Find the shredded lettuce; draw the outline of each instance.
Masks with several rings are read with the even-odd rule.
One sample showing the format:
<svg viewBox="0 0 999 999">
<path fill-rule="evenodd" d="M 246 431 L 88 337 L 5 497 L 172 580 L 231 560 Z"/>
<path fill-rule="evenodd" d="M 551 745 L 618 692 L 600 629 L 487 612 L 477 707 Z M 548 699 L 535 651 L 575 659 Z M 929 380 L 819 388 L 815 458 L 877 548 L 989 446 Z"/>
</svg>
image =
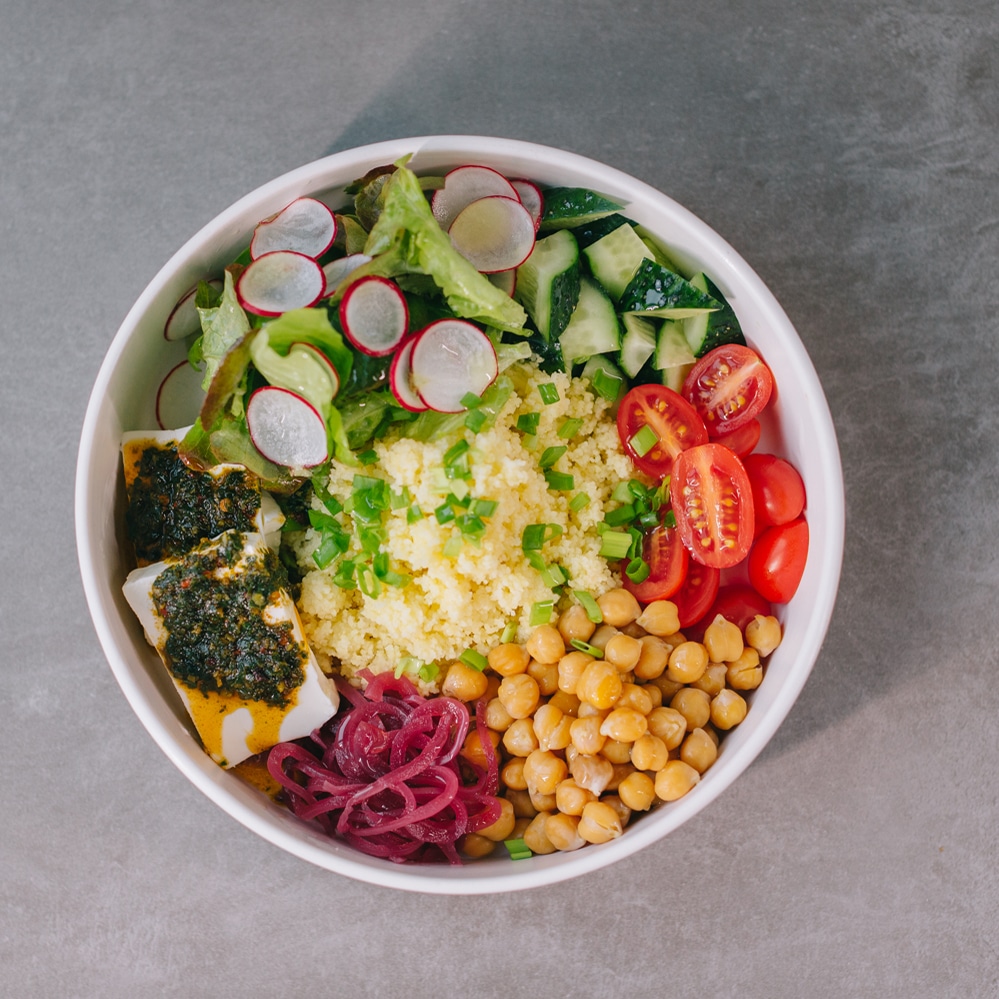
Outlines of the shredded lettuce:
<svg viewBox="0 0 999 999">
<path fill-rule="evenodd" d="M 250 331 L 251 325 L 237 298 L 231 272 L 227 270 L 224 277 L 224 286 L 219 304 L 212 308 L 198 308 L 203 333 L 200 342 L 200 355 L 206 365 L 201 387 L 207 391 L 225 354 Z"/>
<path fill-rule="evenodd" d="M 329 357 L 337 371 L 342 386 L 349 378 L 354 355 L 347 346 L 341 333 L 332 326 L 326 309 L 321 307 L 291 310 L 264 324 L 269 344 L 280 353 L 286 353 L 293 343 L 306 342 L 320 349 Z"/>
</svg>

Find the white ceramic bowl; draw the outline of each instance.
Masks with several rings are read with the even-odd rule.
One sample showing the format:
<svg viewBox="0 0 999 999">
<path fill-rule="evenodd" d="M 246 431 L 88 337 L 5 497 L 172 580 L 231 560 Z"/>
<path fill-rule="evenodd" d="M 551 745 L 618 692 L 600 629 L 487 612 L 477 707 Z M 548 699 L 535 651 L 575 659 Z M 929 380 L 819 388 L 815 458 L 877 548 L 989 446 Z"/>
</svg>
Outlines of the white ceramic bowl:
<svg viewBox="0 0 999 999">
<path fill-rule="evenodd" d="M 578 155 L 530 143 L 485 137 L 435 136 L 388 141 L 335 154 L 279 177 L 238 201 L 202 229 L 167 262 L 129 312 L 111 344 L 92 393 L 81 437 L 76 484 L 76 527 L 82 580 L 97 633 L 118 683 L 150 735 L 191 782 L 238 821 L 278 847 L 330 871 L 382 886 L 437 893 L 487 893 L 545 885 L 597 869 L 655 843 L 705 807 L 743 772 L 771 738 L 799 694 L 819 652 L 833 608 L 841 568 L 844 522 L 842 476 L 834 429 L 820 383 L 800 339 L 779 304 L 746 262 L 715 232 L 662 193 L 617 170 Z M 475 162 L 490 165 L 510 177 L 529 177 L 543 184 L 590 187 L 626 205 L 626 214 L 662 238 L 679 266 L 708 272 L 739 315 L 747 340 L 763 354 L 774 373 L 780 393 L 767 422 L 765 444 L 791 460 L 802 473 L 807 489 L 811 545 L 804 577 L 795 598 L 781 611 L 785 632 L 744 722 L 726 736 L 717 761 L 690 795 L 641 817 L 614 843 L 514 862 L 500 849 L 494 857 L 464 865 L 405 866 L 370 858 L 325 837 L 214 764 L 204 752 L 155 652 L 146 644 L 140 626 L 122 597 L 121 586 L 129 568 L 125 555 L 119 440 L 123 431 L 154 428 L 153 396 L 163 374 L 183 357 L 183 345 L 164 340 L 164 319 L 185 290 L 235 257 L 247 243 L 254 224 L 300 195 L 315 194 L 336 206 L 348 203 L 341 188 L 374 166 L 393 162 L 409 153 L 416 172 L 441 173 L 445 167 Z"/>
</svg>

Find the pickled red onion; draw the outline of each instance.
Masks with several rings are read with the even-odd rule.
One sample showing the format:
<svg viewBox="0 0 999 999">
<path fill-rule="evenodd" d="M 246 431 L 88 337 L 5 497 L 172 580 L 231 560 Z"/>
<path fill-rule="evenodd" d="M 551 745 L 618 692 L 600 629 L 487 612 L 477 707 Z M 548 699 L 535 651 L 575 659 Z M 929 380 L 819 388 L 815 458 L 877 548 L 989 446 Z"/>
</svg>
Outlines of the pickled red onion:
<svg viewBox="0 0 999 999">
<path fill-rule="evenodd" d="M 456 844 L 463 836 L 494 823 L 500 814 L 497 755 L 486 733 L 483 703 L 476 706 L 476 724 L 488 765 L 483 769 L 458 756 L 471 724 L 467 705 L 450 697 L 423 698 L 408 679 L 362 673 L 368 683 L 363 693 L 341 683 L 341 694 L 351 706 L 313 733 L 310 740 L 278 744 L 267 755 L 268 770 L 284 789 L 284 796 L 292 812 L 304 820 L 316 821 L 328 835 L 345 840 L 364 853 L 398 862 L 439 860 L 442 855 L 452 864 L 461 863 Z"/>
</svg>

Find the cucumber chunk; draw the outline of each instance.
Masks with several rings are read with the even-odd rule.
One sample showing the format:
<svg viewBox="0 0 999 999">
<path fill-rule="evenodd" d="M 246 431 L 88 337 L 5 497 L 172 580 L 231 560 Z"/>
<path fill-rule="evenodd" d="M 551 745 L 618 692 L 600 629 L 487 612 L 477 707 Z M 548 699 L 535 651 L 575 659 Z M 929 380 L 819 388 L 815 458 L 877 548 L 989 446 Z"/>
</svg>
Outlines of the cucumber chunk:
<svg viewBox="0 0 999 999">
<path fill-rule="evenodd" d="M 598 218 L 574 228 L 572 231 L 581 250 L 583 250 L 622 226 L 632 224 L 626 217 L 618 213 L 613 213 Z"/>
<path fill-rule="evenodd" d="M 698 358 L 718 346 L 729 343 L 745 344 L 745 339 L 738 320 L 734 312 L 715 285 L 701 272 L 690 278 L 691 286 L 709 295 L 719 302 L 721 306 L 717 311 L 688 317 L 683 320 L 683 330 L 691 350 Z"/>
<path fill-rule="evenodd" d="M 679 321 L 665 320 L 660 328 L 653 365 L 661 372 L 661 383 L 679 393 L 688 373 L 694 365 L 695 357 L 686 339 L 684 325 L 688 320 Z"/>
<path fill-rule="evenodd" d="M 612 301 L 598 284 L 589 278 L 583 277 L 580 283 L 580 291 L 576 308 L 559 339 L 567 372 L 573 364 L 598 354 L 615 353 L 620 349 L 620 323 Z"/>
<path fill-rule="evenodd" d="M 593 275 L 615 300 L 619 300 L 644 260 L 653 260 L 653 255 L 641 238 L 630 225 L 621 225 L 582 249 Z"/>
<path fill-rule="evenodd" d="M 603 397 L 616 404 L 623 395 L 627 387 L 627 381 L 623 373 L 610 359 L 606 354 L 600 354 L 592 357 L 585 363 L 580 374 L 580 378 L 589 379 L 593 390 Z"/>
<path fill-rule="evenodd" d="M 526 309 L 539 333 L 546 339 L 557 338 L 566 327 L 578 300 L 580 283 L 579 249 L 574 237 L 568 230 L 560 230 L 536 241 L 532 254 L 517 270 L 514 296 Z"/>
<path fill-rule="evenodd" d="M 697 289 L 684 279 L 655 261 L 645 257 L 641 262 L 620 299 L 619 306 L 622 312 L 633 312 L 639 315 L 663 318 L 678 319 L 722 308 L 721 303 L 709 295 Z"/>
<path fill-rule="evenodd" d="M 591 190 L 583 188 L 555 187 L 543 191 L 544 204 L 539 229 L 543 232 L 566 228 L 574 228 L 587 222 L 620 210 L 621 205 Z"/>
<path fill-rule="evenodd" d="M 620 317 L 624 329 L 618 360 L 621 368 L 629 378 L 635 378 L 646 363 L 657 350 L 657 340 L 655 324 L 651 321 L 631 313 L 625 313 Z"/>
</svg>

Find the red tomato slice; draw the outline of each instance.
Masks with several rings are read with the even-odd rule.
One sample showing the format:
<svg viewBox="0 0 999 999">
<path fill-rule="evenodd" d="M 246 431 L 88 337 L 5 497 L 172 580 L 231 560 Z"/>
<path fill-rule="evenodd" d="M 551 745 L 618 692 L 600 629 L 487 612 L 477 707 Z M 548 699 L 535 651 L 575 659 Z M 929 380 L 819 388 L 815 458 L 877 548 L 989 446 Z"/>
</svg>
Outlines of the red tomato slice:
<svg viewBox="0 0 999 999">
<path fill-rule="evenodd" d="M 682 394 L 694 407 L 702 419 L 711 438 L 716 438 L 733 432 L 754 418 L 764 409 L 772 394 L 774 382 L 772 373 L 756 352 L 741 344 L 727 344 L 711 350 L 695 363 L 683 385 Z"/>
<path fill-rule="evenodd" d="M 686 577 L 680 589 L 669 599 L 676 605 L 681 628 L 686 628 L 700 621 L 714 602 L 719 590 L 720 570 L 690 560 Z"/>
<path fill-rule="evenodd" d="M 802 577 L 806 563 L 809 539 L 807 521 L 800 517 L 789 523 L 767 528 L 755 542 L 749 556 L 748 567 L 750 582 L 760 595 L 771 602 L 786 603 L 794 596 Z"/>
<path fill-rule="evenodd" d="M 766 617 L 772 614 L 771 604 L 749 585 L 741 584 L 733 584 L 721 588 L 709 611 L 703 617 L 701 623 L 708 624 L 719 614 L 729 621 L 735 624 L 744 632 L 747 625 L 758 615 Z"/>
<path fill-rule="evenodd" d="M 770 526 L 786 524 L 800 516 L 805 504 L 805 490 L 803 481 L 797 470 L 786 460 L 770 454 L 751 454 L 744 459 L 744 465 L 749 478 L 753 494 L 755 515 L 758 525 Z"/>
<path fill-rule="evenodd" d="M 717 443 L 707 443 L 681 452 L 675 460 L 670 485 L 671 502 L 681 539 L 695 561 L 718 569 L 729 568 L 741 562 L 748 552 L 753 539 L 754 529 L 753 499 L 748 477 L 740 460 L 731 450 Z"/>
<path fill-rule="evenodd" d="M 753 418 L 734 431 L 715 438 L 716 442 L 729 448 L 739 457 L 743 459 L 751 454 L 758 444 L 761 436 L 762 428 L 758 419 Z"/>
<path fill-rule="evenodd" d="M 643 542 L 643 558 L 649 564 L 650 572 L 647 578 L 640 583 L 634 583 L 626 575 L 622 575 L 622 584 L 641 603 L 646 604 L 655 600 L 671 598 L 682 585 L 687 573 L 689 556 L 675 529 L 659 526 L 646 533 Z"/>
<path fill-rule="evenodd" d="M 623 398 L 618 408 L 617 423 L 622 446 L 638 469 L 659 480 L 670 473 L 675 457 L 685 449 L 708 441 L 708 434 L 703 422 L 691 404 L 679 394 L 665 386 L 652 384 L 634 386 Z M 640 456 L 630 440 L 645 426 L 650 427 L 657 439 L 656 444 Z"/>
</svg>

